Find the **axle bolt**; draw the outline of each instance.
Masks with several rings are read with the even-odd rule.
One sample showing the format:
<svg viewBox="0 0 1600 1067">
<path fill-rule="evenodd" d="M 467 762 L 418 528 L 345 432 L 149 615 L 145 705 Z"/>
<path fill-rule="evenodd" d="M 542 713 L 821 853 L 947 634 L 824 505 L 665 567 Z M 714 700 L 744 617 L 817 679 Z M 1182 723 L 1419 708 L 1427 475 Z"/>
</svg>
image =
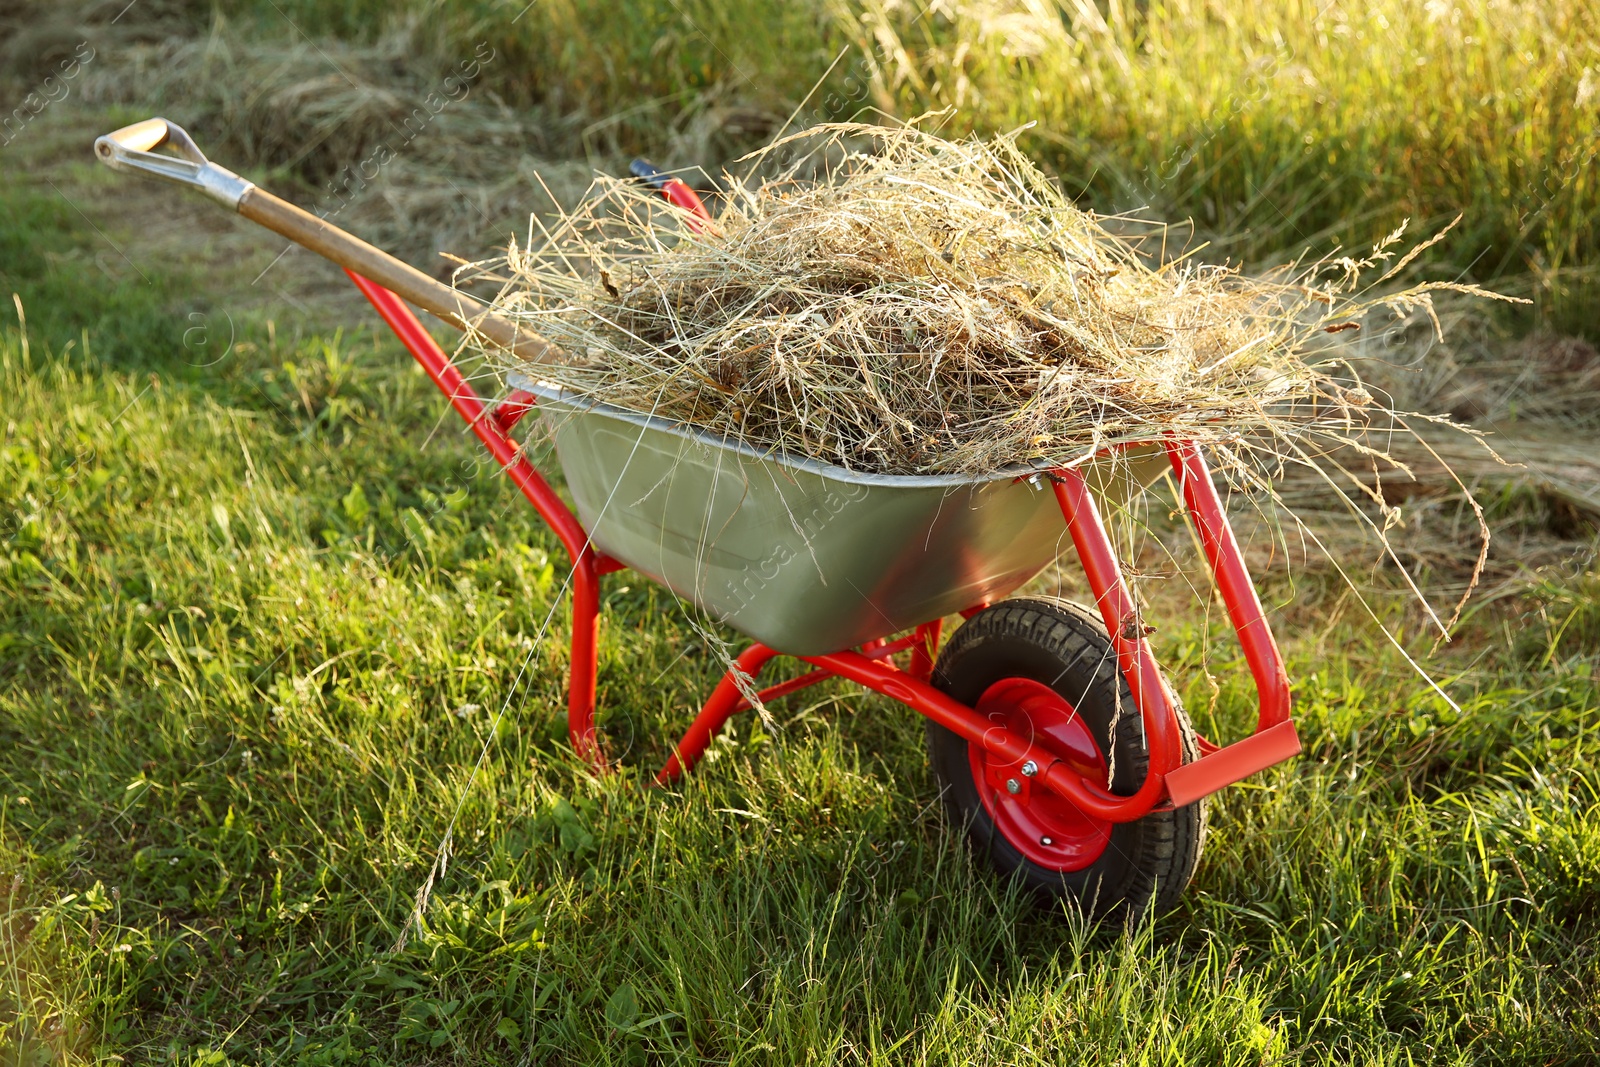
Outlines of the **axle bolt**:
<svg viewBox="0 0 1600 1067">
<path fill-rule="evenodd" d="M 1038 767 L 1035 761 L 1029 760 L 1024 763 L 1020 769 L 1022 774 L 1026 777 L 1034 777 L 1038 772 Z"/>
<path fill-rule="evenodd" d="M 1015 778 L 1011 778 L 1006 781 L 1005 785 L 1008 792 L 1013 795 L 1020 793 L 1021 789 L 1021 784 Z"/>
<path fill-rule="evenodd" d="M 1039 843 L 1043 846 L 1048 847 L 1053 845 L 1053 839 L 1048 836 L 1042 836 Z"/>
</svg>

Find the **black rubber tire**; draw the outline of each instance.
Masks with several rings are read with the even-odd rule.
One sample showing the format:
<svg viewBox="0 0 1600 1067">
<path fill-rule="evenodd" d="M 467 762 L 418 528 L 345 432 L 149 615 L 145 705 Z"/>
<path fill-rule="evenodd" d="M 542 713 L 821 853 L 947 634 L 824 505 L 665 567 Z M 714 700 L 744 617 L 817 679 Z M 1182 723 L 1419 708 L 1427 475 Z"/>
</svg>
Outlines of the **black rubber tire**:
<svg viewBox="0 0 1600 1067">
<path fill-rule="evenodd" d="M 1112 756 L 1111 727 L 1116 722 L 1113 792 L 1131 795 L 1144 780 L 1148 763 L 1143 729 L 1100 617 L 1089 609 L 1067 601 L 1043 597 L 1008 600 L 977 613 L 956 632 L 938 657 L 932 684 L 971 707 L 995 681 L 1010 677 L 1026 678 L 1049 686 L 1073 705 L 1108 758 Z M 969 742 L 929 719 L 926 726 L 928 749 L 947 813 L 956 826 L 963 827 L 974 850 L 1004 876 L 1015 877 L 1033 891 L 1048 898 L 1071 898 L 1095 920 L 1119 913 L 1136 918 L 1150 909 L 1163 914 L 1176 904 L 1199 862 L 1206 833 L 1204 801 L 1114 826 L 1105 852 L 1088 867 L 1074 872 L 1057 872 L 1030 861 L 999 831 L 980 798 L 969 759 Z M 1187 714 L 1177 709 L 1185 763 L 1198 759 L 1198 747 Z M 1115 719 L 1119 699 L 1125 712 Z"/>
</svg>

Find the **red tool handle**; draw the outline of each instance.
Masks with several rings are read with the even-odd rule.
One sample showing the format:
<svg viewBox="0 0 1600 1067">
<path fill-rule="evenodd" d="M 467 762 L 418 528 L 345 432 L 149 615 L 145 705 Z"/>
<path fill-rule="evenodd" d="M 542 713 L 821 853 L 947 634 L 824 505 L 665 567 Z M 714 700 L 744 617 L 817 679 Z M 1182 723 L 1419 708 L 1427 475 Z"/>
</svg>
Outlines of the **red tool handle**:
<svg viewBox="0 0 1600 1067">
<path fill-rule="evenodd" d="M 648 161 L 641 158 L 630 163 L 630 172 L 636 177 L 652 185 L 671 203 L 698 219 L 709 220 L 709 213 L 698 195 L 682 180 L 661 170 Z M 700 227 L 694 226 L 697 232 Z"/>
</svg>

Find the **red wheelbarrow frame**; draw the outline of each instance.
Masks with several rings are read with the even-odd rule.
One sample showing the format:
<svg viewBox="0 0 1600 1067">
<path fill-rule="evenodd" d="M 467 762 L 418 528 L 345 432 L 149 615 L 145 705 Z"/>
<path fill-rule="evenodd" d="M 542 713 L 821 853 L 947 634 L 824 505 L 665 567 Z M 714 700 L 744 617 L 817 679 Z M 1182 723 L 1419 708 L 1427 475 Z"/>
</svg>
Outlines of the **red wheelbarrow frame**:
<svg viewBox="0 0 1600 1067">
<path fill-rule="evenodd" d="M 908 634 L 825 655 L 800 657 L 814 670 L 758 692 L 764 702 L 834 677 L 847 678 L 906 705 L 991 753 L 1002 774 L 1014 768 L 1024 789 L 1040 783 L 1089 815 L 1113 822 L 1136 821 L 1161 805 L 1183 806 L 1298 754 L 1302 749 L 1290 716 L 1290 692 L 1285 668 L 1202 453 L 1192 442 L 1167 442 L 1164 447 L 1257 688 L 1260 708 L 1255 732 L 1225 747 L 1200 739 L 1201 759 L 1184 764 L 1173 698 L 1152 653 L 1097 506 L 1082 474 L 1069 467 L 1047 473 L 1146 733 L 1150 768 L 1140 789 L 1123 797 L 1069 769 L 1044 747 L 991 722 L 929 684 L 942 621 L 927 622 Z M 568 720 L 571 743 L 598 773 L 607 769 L 595 726 L 600 578 L 628 566 L 598 551 L 576 515 L 528 460 L 510 432 L 536 405 L 533 395 L 519 389 L 489 407 L 397 294 L 347 269 L 351 278 L 563 544 L 572 561 L 571 644 Z M 666 785 L 694 765 L 729 718 L 752 705 L 743 693 L 778 651 L 753 642 L 723 677 L 655 780 Z M 890 657 L 909 651 L 909 665 L 900 669 Z M 977 604 L 961 613 L 968 617 L 987 605 Z M 742 688 L 735 671 L 752 680 Z"/>
<path fill-rule="evenodd" d="M 1258 726 L 1248 737 L 1222 748 L 1201 739 L 1202 758 L 1185 765 L 1174 699 L 1158 669 L 1099 512 L 1082 474 L 1069 467 L 1047 472 L 1144 728 L 1150 757 L 1146 779 L 1132 795 L 1120 796 L 1071 769 L 1051 752 L 949 697 L 930 684 L 942 623 L 935 619 L 902 636 L 875 640 L 855 649 L 802 657 L 814 670 L 759 692 L 764 702 L 835 676 L 849 679 L 912 708 L 989 753 L 987 765 L 1023 794 L 1040 784 L 1095 819 L 1132 822 L 1163 805 L 1181 807 L 1299 753 L 1300 745 L 1290 718 L 1290 695 L 1286 672 L 1203 456 L 1192 442 L 1162 441 L 1258 690 Z M 164 119 L 154 117 L 96 139 L 95 153 L 107 165 L 194 188 L 249 219 L 340 264 L 557 536 L 572 559 L 572 635 L 568 714 L 572 744 L 598 773 L 607 768 L 595 728 L 600 578 L 626 565 L 599 552 L 577 517 L 526 458 L 510 431 L 534 406 L 534 396 L 517 390 L 490 408 L 424 328 L 396 290 L 418 306 L 532 362 L 551 356 L 549 345 L 475 300 L 210 162 L 184 130 Z M 780 653 L 757 642 L 746 649 L 723 677 L 655 780 L 667 784 L 694 764 L 730 716 L 751 706 L 744 694 L 765 664 Z M 699 226 L 707 214 L 695 193 L 681 181 L 646 166 L 635 170 Z M 890 657 L 908 651 L 909 665 L 897 668 Z M 976 604 L 961 613 L 969 617 L 987 605 Z"/>
</svg>

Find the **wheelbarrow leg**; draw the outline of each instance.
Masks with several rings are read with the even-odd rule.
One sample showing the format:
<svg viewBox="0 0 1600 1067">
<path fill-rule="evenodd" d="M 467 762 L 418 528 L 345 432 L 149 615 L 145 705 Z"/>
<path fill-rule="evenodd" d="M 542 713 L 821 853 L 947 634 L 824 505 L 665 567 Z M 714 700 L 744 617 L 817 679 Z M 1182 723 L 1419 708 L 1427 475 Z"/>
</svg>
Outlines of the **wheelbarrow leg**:
<svg viewBox="0 0 1600 1067">
<path fill-rule="evenodd" d="M 584 550 L 575 562 L 572 576 L 570 672 L 568 702 L 569 739 L 580 757 L 602 774 L 606 768 L 606 762 L 597 737 L 595 718 L 597 699 L 597 655 L 599 612 L 599 576 L 593 550 Z"/>
</svg>

